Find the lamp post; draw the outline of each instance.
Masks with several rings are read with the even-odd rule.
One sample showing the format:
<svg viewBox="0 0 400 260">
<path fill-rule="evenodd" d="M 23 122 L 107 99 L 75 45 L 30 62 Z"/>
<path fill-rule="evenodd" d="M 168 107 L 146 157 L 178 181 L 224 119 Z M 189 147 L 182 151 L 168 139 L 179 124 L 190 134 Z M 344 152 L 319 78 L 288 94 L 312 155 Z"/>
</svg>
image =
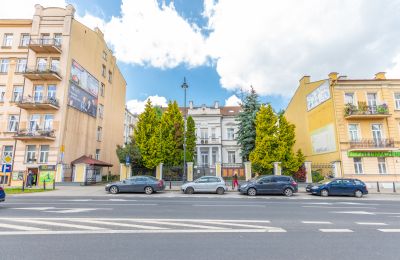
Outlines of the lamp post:
<svg viewBox="0 0 400 260">
<path fill-rule="evenodd" d="M 186 82 L 186 78 L 184 76 L 184 81 L 182 85 L 181 86 L 184 91 L 184 141 L 183 145 L 184 153 L 183 172 L 182 181 L 185 182 L 186 180 L 186 132 L 187 128 L 186 111 L 186 91 L 189 86 L 188 86 Z"/>
</svg>

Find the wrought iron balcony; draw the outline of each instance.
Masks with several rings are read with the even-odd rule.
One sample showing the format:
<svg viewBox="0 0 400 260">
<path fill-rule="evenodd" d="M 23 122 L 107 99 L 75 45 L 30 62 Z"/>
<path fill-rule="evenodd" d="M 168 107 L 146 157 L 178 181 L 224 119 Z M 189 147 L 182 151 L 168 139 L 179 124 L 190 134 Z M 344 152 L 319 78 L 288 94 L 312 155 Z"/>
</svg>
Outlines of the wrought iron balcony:
<svg viewBox="0 0 400 260">
<path fill-rule="evenodd" d="M 50 140 L 55 140 L 55 131 L 52 129 L 37 129 L 33 130 L 29 129 L 22 129 L 24 130 L 19 130 L 13 137 L 15 138 L 14 139 L 23 141 L 26 140 L 43 140 L 41 141 Z"/>
<path fill-rule="evenodd" d="M 352 150 L 392 150 L 395 148 L 395 144 L 394 139 L 390 138 L 388 139 L 362 139 L 354 141 L 349 142 L 351 151 Z"/>
<path fill-rule="evenodd" d="M 57 99 L 52 97 L 49 97 L 45 98 L 27 98 L 22 100 L 17 103 L 17 106 L 23 109 L 28 110 L 58 110 L 59 108 L 59 103 Z"/>
<path fill-rule="evenodd" d="M 344 114 L 346 119 L 366 119 L 381 118 L 385 118 L 390 116 L 388 108 L 386 104 L 383 104 L 375 106 L 369 106 L 364 103 L 366 102 L 360 102 L 359 101 L 358 106 L 356 106 L 352 104 L 346 104 L 344 110 Z"/>
<path fill-rule="evenodd" d="M 57 67 L 51 66 L 50 68 L 37 66 L 39 67 L 27 69 L 23 74 L 25 77 L 31 80 L 53 80 L 61 81 L 62 79 L 59 71 Z"/>
<path fill-rule="evenodd" d="M 51 54 L 57 53 L 61 53 L 61 41 L 57 39 L 41 38 L 31 38 L 28 45 L 30 49 L 37 53 L 53 53 Z"/>
</svg>

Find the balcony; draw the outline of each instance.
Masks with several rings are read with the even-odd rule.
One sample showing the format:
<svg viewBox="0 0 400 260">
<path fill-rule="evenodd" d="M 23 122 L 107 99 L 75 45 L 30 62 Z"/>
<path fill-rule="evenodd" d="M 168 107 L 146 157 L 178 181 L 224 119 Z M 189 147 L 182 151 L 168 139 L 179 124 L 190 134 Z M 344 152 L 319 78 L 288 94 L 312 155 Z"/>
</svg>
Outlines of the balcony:
<svg viewBox="0 0 400 260">
<path fill-rule="evenodd" d="M 53 98 L 49 97 L 51 98 L 40 99 L 36 99 L 30 98 L 24 99 L 18 102 L 17 105 L 19 107 L 26 110 L 58 110 L 59 108 L 59 103 L 57 99 Z"/>
<path fill-rule="evenodd" d="M 54 130 L 49 130 L 45 129 L 45 130 L 40 129 L 34 130 L 29 130 L 25 129 L 23 130 L 19 130 L 13 137 L 14 139 L 23 141 L 27 140 L 32 141 L 32 140 L 45 141 L 52 141 L 56 139 Z"/>
<path fill-rule="evenodd" d="M 57 39 L 39 38 L 31 38 L 28 47 L 36 53 L 60 54 L 61 52 L 61 41 Z"/>
<path fill-rule="evenodd" d="M 62 79 L 59 72 L 58 68 L 52 67 L 48 68 L 39 67 L 32 69 L 28 69 L 23 73 L 24 77 L 25 77 L 33 81 L 38 80 L 44 80 L 61 81 Z"/>
<path fill-rule="evenodd" d="M 395 150 L 398 148 L 395 148 L 395 143 L 394 139 L 390 138 L 388 139 L 362 139 L 355 141 L 350 141 L 349 143 L 351 152 L 352 151 L 386 151 Z"/>
<path fill-rule="evenodd" d="M 220 144 L 220 139 L 218 138 L 198 138 L 197 144 Z"/>
<path fill-rule="evenodd" d="M 344 110 L 344 115 L 346 119 L 378 119 L 390 117 L 389 111 L 387 105 L 383 104 L 375 106 L 369 106 L 364 102 L 358 102 L 358 107 L 352 104 L 346 104 Z"/>
</svg>

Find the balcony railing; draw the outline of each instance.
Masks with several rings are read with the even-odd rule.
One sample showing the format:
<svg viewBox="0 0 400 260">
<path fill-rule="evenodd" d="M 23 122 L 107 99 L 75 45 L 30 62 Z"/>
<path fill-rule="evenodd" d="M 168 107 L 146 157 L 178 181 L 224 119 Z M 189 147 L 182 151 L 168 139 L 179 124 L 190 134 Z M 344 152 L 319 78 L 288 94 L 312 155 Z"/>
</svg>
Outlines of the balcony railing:
<svg viewBox="0 0 400 260">
<path fill-rule="evenodd" d="M 45 38 L 31 38 L 29 42 L 29 48 L 33 50 L 34 52 L 39 53 L 61 53 L 61 40 L 57 39 Z"/>
<path fill-rule="evenodd" d="M 62 79 L 58 68 L 54 66 L 51 66 L 50 68 L 43 66 L 38 66 L 34 68 L 29 68 L 24 72 L 24 76 L 29 79 L 32 80 L 56 80 L 61 81 Z"/>
<path fill-rule="evenodd" d="M 220 143 L 220 138 L 198 138 L 198 139 L 197 143 L 200 144 L 216 144 Z"/>
<path fill-rule="evenodd" d="M 387 104 L 383 104 L 375 106 L 369 106 L 364 102 L 358 102 L 358 106 L 356 106 L 352 104 L 346 104 L 344 110 L 345 119 L 346 118 L 350 119 L 353 118 L 373 118 L 386 117 L 390 116 Z"/>
<path fill-rule="evenodd" d="M 58 110 L 59 108 L 59 103 L 57 99 L 52 97 L 48 97 L 46 98 L 27 98 L 20 101 L 17 104 L 18 107 L 28 110 Z"/>
<path fill-rule="evenodd" d="M 52 129 L 37 129 L 33 130 L 29 129 L 21 129 L 23 130 L 19 130 L 14 136 L 15 139 L 20 140 L 53 140 L 56 138 L 55 135 L 55 131 Z"/>
<path fill-rule="evenodd" d="M 394 139 L 390 138 L 388 139 L 362 139 L 354 141 L 350 141 L 349 143 L 350 145 L 350 149 L 354 150 L 357 149 L 368 150 L 373 150 L 377 149 L 378 150 L 387 149 L 391 149 L 395 148 L 395 144 Z"/>
</svg>

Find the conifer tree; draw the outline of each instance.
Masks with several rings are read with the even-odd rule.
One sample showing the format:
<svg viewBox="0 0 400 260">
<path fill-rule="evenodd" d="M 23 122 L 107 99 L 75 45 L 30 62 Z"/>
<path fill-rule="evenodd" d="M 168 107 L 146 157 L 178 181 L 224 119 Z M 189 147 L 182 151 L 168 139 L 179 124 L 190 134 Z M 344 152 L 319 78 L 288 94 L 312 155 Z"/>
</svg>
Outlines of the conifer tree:
<svg viewBox="0 0 400 260">
<path fill-rule="evenodd" d="M 195 123 L 192 117 L 190 116 L 188 117 L 187 118 L 187 123 L 186 142 L 186 161 L 189 162 L 194 162 L 194 157 L 196 146 L 196 136 Z"/>
</svg>

